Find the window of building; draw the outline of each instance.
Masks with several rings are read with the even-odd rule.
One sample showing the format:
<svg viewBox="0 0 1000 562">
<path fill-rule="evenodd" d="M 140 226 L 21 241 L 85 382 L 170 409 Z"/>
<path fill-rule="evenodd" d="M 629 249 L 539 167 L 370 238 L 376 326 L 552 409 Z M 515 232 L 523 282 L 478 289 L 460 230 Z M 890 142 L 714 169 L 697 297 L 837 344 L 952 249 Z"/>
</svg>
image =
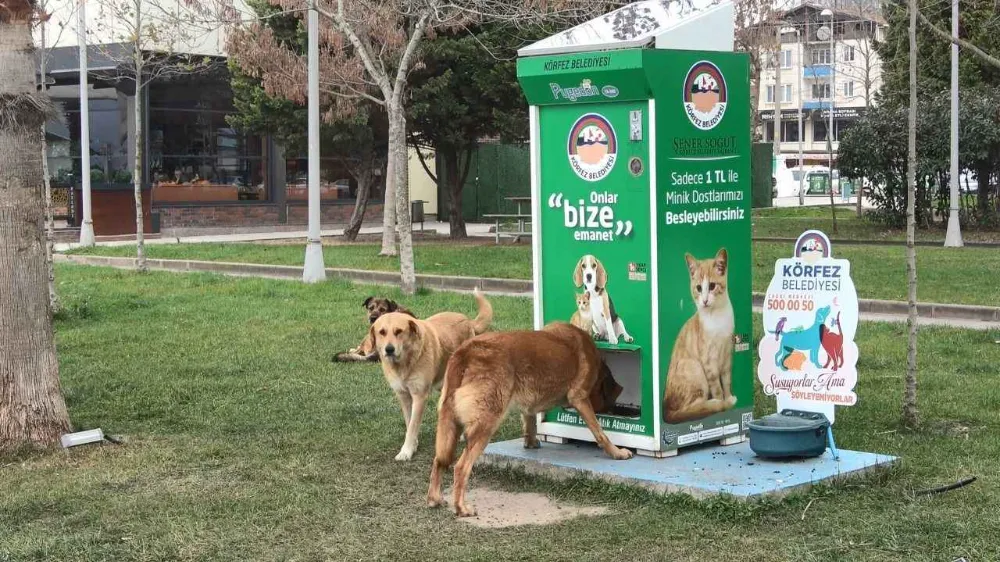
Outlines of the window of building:
<svg viewBox="0 0 1000 562">
<path fill-rule="evenodd" d="M 149 174 L 153 188 L 153 203 L 209 203 L 269 200 L 264 143 L 261 137 L 243 134 L 229 125 L 225 116 L 233 111 L 231 92 L 226 81 L 208 79 L 195 84 L 186 84 L 175 81 L 164 84 L 153 83 L 148 90 L 150 99 L 148 117 Z"/>
<path fill-rule="evenodd" d="M 812 84 L 812 97 L 815 99 L 826 99 L 830 98 L 830 83 L 823 83 L 821 84 Z"/>
<path fill-rule="evenodd" d="M 789 83 L 783 86 L 782 97 L 782 102 L 788 103 L 792 101 L 792 87 Z"/>
<path fill-rule="evenodd" d="M 844 93 L 845 97 L 854 97 L 854 81 L 849 81 L 844 84 Z"/>
<path fill-rule="evenodd" d="M 810 53 L 811 63 L 815 65 L 827 65 L 831 64 L 830 48 L 822 47 L 820 48 L 813 48 Z"/>
<path fill-rule="evenodd" d="M 792 64 L 792 52 L 789 48 L 788 50 L 783 50 L 781 56 L 781 63 L 783 69 L 787 69 L 791 68 Z"/>
<path fill-rule="evenodd" d="M 855 62 L 855 47 L 847 45 L 849 46 L 844 46 L 843 55 L 843 60 L 846 62 Z"/>
<path fill-rule="evenodd" d="M 774 93 L 775 86 L 771 85 L 767 85 L 765 91 L 765 103 L 774 103 L 775 98 Z"/>
<path fill-rule="evenodd" d="M 827 133 L 828 129 L 827 122 L 822 120 L 813 121 L 813 141 L 827 141 Z"/>
<path fill-rule="evenodd" d="M 783 120 L 781 125 L 783 142 L 799 142 L 799 132 L 797 119 L 793 120 Z"/>
<path fill-rule="evenodd" d="M 346 167 L 339 159 L 331 158 L 321 158 L 320 169 L 320 197 L 322 201 L 345 200 L 353 200 L 356 196 L 357 184 Z M 288 158 L 285 163 L 286 177 L 286 197 L 288 201 L 308 201 L 308 160 L 305 156 Z M 370 195 L 370 200 L 380 200 L 382 185 L 378 178 L 374 178 L 375 182 Z"/>
<path fill-rule="evenodd" d="M 91 91 L 89 101 L 90 153 L 91 184 L 100 187 L 106 187 L 110 184 L 120 184 L 126 188 L 131 181 L 133 164 L 130 158 L 129 130 L 127 125 L 131 103 L 127 97 L 112 88 L 98 88 Z M 80 183 L 82 175 L 80 140 L 80 106 L 77 87 L 59 86 L 50 89 L 50 94 L 63 115 L 65 120 L 52 120 L 46 124 L 46 134 L 51 158 L 49 162 L 50 178 L 57 187 L 67 187 Z"/>
</svg>

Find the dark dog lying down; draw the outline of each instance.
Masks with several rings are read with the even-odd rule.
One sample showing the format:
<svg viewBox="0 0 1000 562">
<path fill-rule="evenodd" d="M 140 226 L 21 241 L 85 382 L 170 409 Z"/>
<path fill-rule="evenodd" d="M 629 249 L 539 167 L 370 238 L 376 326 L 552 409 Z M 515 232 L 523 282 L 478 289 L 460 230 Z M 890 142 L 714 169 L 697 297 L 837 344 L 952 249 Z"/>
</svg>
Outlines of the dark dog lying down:
<svg viewBox="0 0 1000 562">
<path fill-rule="evenodd" d="M 332 360 L 334 362 L 377 362 L 379 358 L 370 329 L 360 344 L 355 348 L 335 354 Z M 398 305 L 395 301 L 385 298 L 377 298 L 370 296 L 363 303 L 367 320 L 370 326 L 381 316 L 388 313 L 396 312 L 415 317 L 413 313 L 405 308 Z"/>
</svg>

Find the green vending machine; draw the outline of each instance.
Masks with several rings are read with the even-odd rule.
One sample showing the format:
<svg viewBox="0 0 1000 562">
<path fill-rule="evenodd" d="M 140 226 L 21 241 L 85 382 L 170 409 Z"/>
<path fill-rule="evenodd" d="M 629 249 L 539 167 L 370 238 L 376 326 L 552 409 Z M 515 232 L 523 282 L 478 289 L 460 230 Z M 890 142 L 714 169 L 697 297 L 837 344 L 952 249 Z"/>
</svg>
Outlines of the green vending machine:
<svg viewBox="0 0 1000 562">
<path fill-rule="evenodd" d="M 653 457 L 672 456 L 681 447 L 709 442 L 735 443 L 744 440 L 752 414 L 754 381 L 752 349 L 750 115 L 748 58 L 733 52 L 733 7 L 727 3 L 684 14 L 676 4 L 652 0 L 634 3 L 592 21 L 529 46 L 519 51 L 518 77 L 530 105 L 534 302 L 535 328 L 554 321 L 569 321 L 593 334 L 609 374 L 599 387 L 596 408 L 602 425 L 613 442 Z M 572 408 L 558 408 L 539 416 L 539 432 L 547 441 L 594 440 L 581 419 Z"/>
</svg>

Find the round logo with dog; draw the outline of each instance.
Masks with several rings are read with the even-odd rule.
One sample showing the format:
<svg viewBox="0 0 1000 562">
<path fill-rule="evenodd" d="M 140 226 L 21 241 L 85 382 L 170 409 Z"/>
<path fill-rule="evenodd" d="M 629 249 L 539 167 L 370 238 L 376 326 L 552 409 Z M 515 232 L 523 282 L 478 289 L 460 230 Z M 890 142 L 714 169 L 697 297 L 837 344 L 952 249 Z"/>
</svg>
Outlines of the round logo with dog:
<svg viewBox="0 0 1000 562">
<path fill-rule="evenodd" d="M 685 79 L 683 96 L 685 113 L 692 124 L 699 129 L 705 131 L 710 130 L 717 126 L 724 116 L 727 105 L 727 89 L 724 76 L 717 66 L 708 61 L 700 61 L 692 66 Z"/>
<path fill-rule="evenodd" d="M 596 182 L 606 177 L 614 167 L 617 157 L 617 139 L 614 129 L 605 117 L 596 113 L 588 113 L 578 119 L 571 129 L 568 141 L 568 154 L 571 167 L 576 175 L 587 181 Z"/>
</svg>

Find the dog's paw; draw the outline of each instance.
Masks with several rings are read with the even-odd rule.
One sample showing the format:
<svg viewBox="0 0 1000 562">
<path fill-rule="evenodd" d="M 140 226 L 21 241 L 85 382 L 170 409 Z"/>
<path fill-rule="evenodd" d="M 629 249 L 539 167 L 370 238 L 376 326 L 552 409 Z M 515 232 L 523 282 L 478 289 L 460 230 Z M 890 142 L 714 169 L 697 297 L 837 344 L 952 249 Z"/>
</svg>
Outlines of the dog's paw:
<svg viewBox="0 0 1000 562">
<path fill-rule="evenodd" d="M 632 459 L 633 455 L 632 451 L 626 448 L 619 448 L 611 453 L 612 458 L 616 460 L 625 460 Z"/>
<path fill-rule="evenodd" d="M 525 449 L 540 449 L 541 447 L 539 440 L 536 438 L 529 439 L 525 437 L 523 445 Z"/>
<path fill-rule="evenodd" d="M 407 461 L 411 460 L 415 451 L 415 447 L 413 448 L 408 448 L 404 447 L 395 457 L 395 461 Z"/>
<path fill-rule="evenodd" d="M 465 505 L 456 505 L 455 512 L 458 517 L 473 517 L 477 516 L 477 511 L 473 506 Z"/>
<path fill-rule="evenodd" d="M 736 406 L 735 405 L 737 401 L 737 397 L 734 395 L 730 395 L 725 401 L 726 405 L 731 408 L 731 407 Z"/>
<path fill-rule="evenodd" d="M 623 339 L 625 343 L 630 343 L 634 342 L 634 338 L 632 336 L 628 335 L 624 335 L 622 339 Z"/>
<path fill-rule="evenodd" d="M 434 498 L 428 495 L 427 504 L 428 508 L 434 508 L 443 507 L 447 506 L 447 501 L 440 497 Z"/>
</svg>

